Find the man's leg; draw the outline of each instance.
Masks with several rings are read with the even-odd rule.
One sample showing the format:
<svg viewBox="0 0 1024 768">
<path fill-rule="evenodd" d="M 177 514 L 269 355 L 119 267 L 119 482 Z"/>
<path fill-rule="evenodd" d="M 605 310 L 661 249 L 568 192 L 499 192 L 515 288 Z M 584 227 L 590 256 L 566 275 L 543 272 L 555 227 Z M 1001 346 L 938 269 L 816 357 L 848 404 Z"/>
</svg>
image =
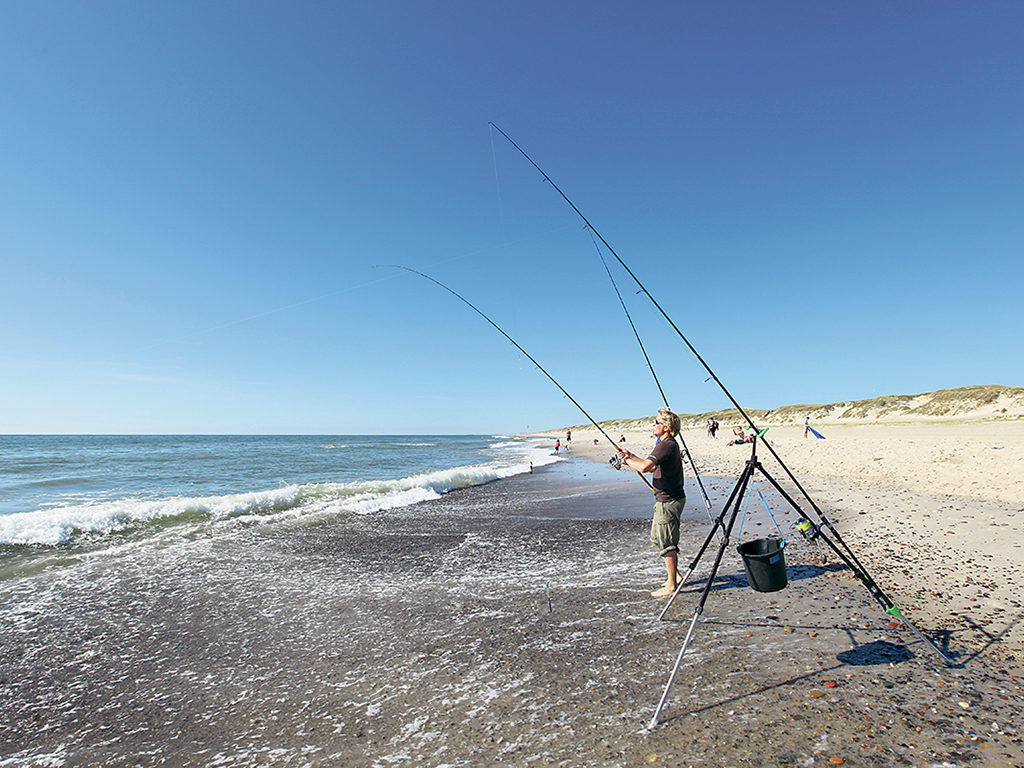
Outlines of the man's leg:
<svg viewBox="0 0 1024 768">
<path fill-rule="evenodd" d="M 679 579 L 678 570 L 678 552 L 673 552 L 664 557 L 667 575 L 666 585 L 671 587 L 674 591 Z"/>
<path fill-rule="evenodd" d="M 655 513 L 652 523 L 651 540 L 660 550 L 665 563 L 667 577 L 664 586 L 650 594 L 657 598 L 671 596 L 675 591 L 678 581 L 678 565 L 679 521 L 684 502 L 684 498 L 677 501 L 655 503 Z"/>
<path fill-rule="evenodd" d="M 667 597 L 672 595 L 675 591 L 678 581 L 678 570 L 677 566 L 678 558 L 678 553 L 674 551 L 664 556 L 664 560 L 667 574 L 667 578 L 663 587 L 651 593 L 652 597 Z"/>
</svg>

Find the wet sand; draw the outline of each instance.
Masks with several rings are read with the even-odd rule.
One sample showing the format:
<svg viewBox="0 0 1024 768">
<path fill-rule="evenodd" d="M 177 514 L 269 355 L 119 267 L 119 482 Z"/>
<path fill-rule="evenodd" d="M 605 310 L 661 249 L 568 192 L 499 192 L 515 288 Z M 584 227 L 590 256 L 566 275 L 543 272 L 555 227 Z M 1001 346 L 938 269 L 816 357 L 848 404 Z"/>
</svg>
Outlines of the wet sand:
<svg viewBox="0 0 1024 768">
<path fill-rule="evenodd" d="M 663 603 L 647 596 L 664 574 L 647 540 L 651 495 L 635 477 L 579 458 L 541 471 L 387 513 L 307 526 L 243 528 L 230 537 L 204 539 L 93 561 L 0 585 L 0 766 L 185 766 L 602 765 L 613 766 L 998 765 L 1024 764 L 1020 733 L 1022 669 L 1017 658 L 991 652 L 998 643 L 976 632 L 921 626 L 959 661 L 952 669 L 889 618 L 837 562 L 822 563 L 816 548 L 787 530 L 790 587 L 768 595 L 749 590 L 735 549 L 728 550 L 657 730 L 645 731 L 690 622 L 698 593 L 689 590 L 663 622 L 655 620 Z M 701 505 L 692 496 L 682 540 L 684 562 L 695 554 L 710 528 Z M 766 515 L 751 513 L 744 538 L 775 530 Z M 733 481 L 706 479 L 717 500 Z M 698 566 L 697 576 L 708 573 L 710 554 Z"/>
</svg>

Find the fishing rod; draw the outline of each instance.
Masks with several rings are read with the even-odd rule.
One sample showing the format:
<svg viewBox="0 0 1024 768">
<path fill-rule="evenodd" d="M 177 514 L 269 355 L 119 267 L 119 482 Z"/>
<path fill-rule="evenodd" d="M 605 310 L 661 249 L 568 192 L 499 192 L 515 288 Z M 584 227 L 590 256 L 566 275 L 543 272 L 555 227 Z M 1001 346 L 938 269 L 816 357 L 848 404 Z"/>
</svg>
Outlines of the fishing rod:
<svg viewBox="0 0 1024 768">
<path fill-rule="evenodd" d="M 667 397 L 629 311 L 623 299 L 611 272 L 592 231 L 591 237 L 602 263 L 646 361 L 646 362 L 667 409 L 671 410 Z M 699 471 L 684 439 L 680 433 L 677 437 L 684 453 L 689 462 L 704 500 L 707 515 L 713 526 L 712 530 L 718 530 L 724 541 L 725 531 L 716 527 L 710 499 L 702 481 Z M 659 614 L 658 621 L 663 620 L 683 588 L 689 581 L 696 567 L 696 562 L 692 562 L 687 573 L 678 583 L 675 589 Z"/>
<path fill-rule="evenodd" d="M 671 409 L 666 395 L 638 331 L 600 248 L 591 230 L 591 238 L 604 268 L 632 330 L 666 408 Z M 694 460 L 681 434 L 677 436 L 683 451 L 693 470 L 695 478 L 704 500 L 708 516 L 713 521 L 712 504 L 703 484 L 701 477 Z"/>
<path fill-rule="evenodd" d="M 636 284 L 652 303 L 705 369 L 737 410 L 754 431 L 760 434 L 760 430 L 713 370 L 631 269 L 587 218 L 546 173 L 518 144 L 493 122 L 489 121 L 489 125 L 499 132 L 543 177 L 568 204 L 583 221 L 591 232 L 599 239 Z M 848 556 L 866 575 L 866 569 L 860 564 L 855 555 L 841 538 L 833 525 L 767 440 L 761 435 L 762 442 L 778 462 L 790 479 L 800 491 L 820 518 L 846 550 Z"/>
<path fill-rule="evenodd" d="M 538 368 L 584 415 L 617 451 L 619 447 L 614 441 L 583 407 L 548 371 L 519 344 L 489 317 L 478 308 L 458 293 L 443 283 L 430 276 L 406 266 L 393 264 L 388 266 L 415 274 L 437 285 L 450 293 L 464 303 L 484 319 L 510 342 Z M 653 492 L 653 487 L 640 472 L 636 473 Z"/>
<path fill-rule="evenodd" d="M 608 250 L 660 313 L 704 368 L 770 452 L 834 538 L 822 534 L 826 543 L 851 569 L 856 577 L 861 580 L 872 596 L 888 614 L 899 618 L 948 663 L 949 659 L 906 618 L 895 603 L 883 592 L 829 519 L 806 490 L 746 412 L 717 375 L 642 282 L 588 219 L 543 170 L 512 138 L 493 122 L 489 120 L 489 125 L 499 132 L 544 178 L 577 214 Z M 782 489 L 778 488 L 800 517 L 817 528 L 800 507 Z"/>
</svg>

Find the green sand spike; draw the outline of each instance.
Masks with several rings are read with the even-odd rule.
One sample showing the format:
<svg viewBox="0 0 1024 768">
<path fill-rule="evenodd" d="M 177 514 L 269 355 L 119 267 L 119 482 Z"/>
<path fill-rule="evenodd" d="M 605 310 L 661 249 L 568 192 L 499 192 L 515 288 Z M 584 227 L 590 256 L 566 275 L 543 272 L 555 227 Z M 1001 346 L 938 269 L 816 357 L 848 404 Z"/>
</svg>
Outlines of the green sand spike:
<svg viewBox="0 0 1024 768">
<path fill-rule="evenodd" d="M 885 612 L 895 617 L 901 617 L 901 612 L 899 608 L 895 604 L 885 610 Z"/>
</svg>

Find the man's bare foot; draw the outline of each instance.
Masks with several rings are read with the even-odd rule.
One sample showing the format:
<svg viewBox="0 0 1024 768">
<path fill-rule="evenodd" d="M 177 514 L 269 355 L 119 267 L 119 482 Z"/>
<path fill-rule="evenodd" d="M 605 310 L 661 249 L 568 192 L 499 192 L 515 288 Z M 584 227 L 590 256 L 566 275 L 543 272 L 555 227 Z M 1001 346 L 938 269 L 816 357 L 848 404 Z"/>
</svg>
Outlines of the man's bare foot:
<svg viewBox="0 0 1024 768">
<path fill-rule="evenodd" d="M 667 586 L 663 586 L 663 587 L 651 593 L 651 597 L 658 598 L 669 597 L 674 593 L 674 589 Z"/>
</svg>

